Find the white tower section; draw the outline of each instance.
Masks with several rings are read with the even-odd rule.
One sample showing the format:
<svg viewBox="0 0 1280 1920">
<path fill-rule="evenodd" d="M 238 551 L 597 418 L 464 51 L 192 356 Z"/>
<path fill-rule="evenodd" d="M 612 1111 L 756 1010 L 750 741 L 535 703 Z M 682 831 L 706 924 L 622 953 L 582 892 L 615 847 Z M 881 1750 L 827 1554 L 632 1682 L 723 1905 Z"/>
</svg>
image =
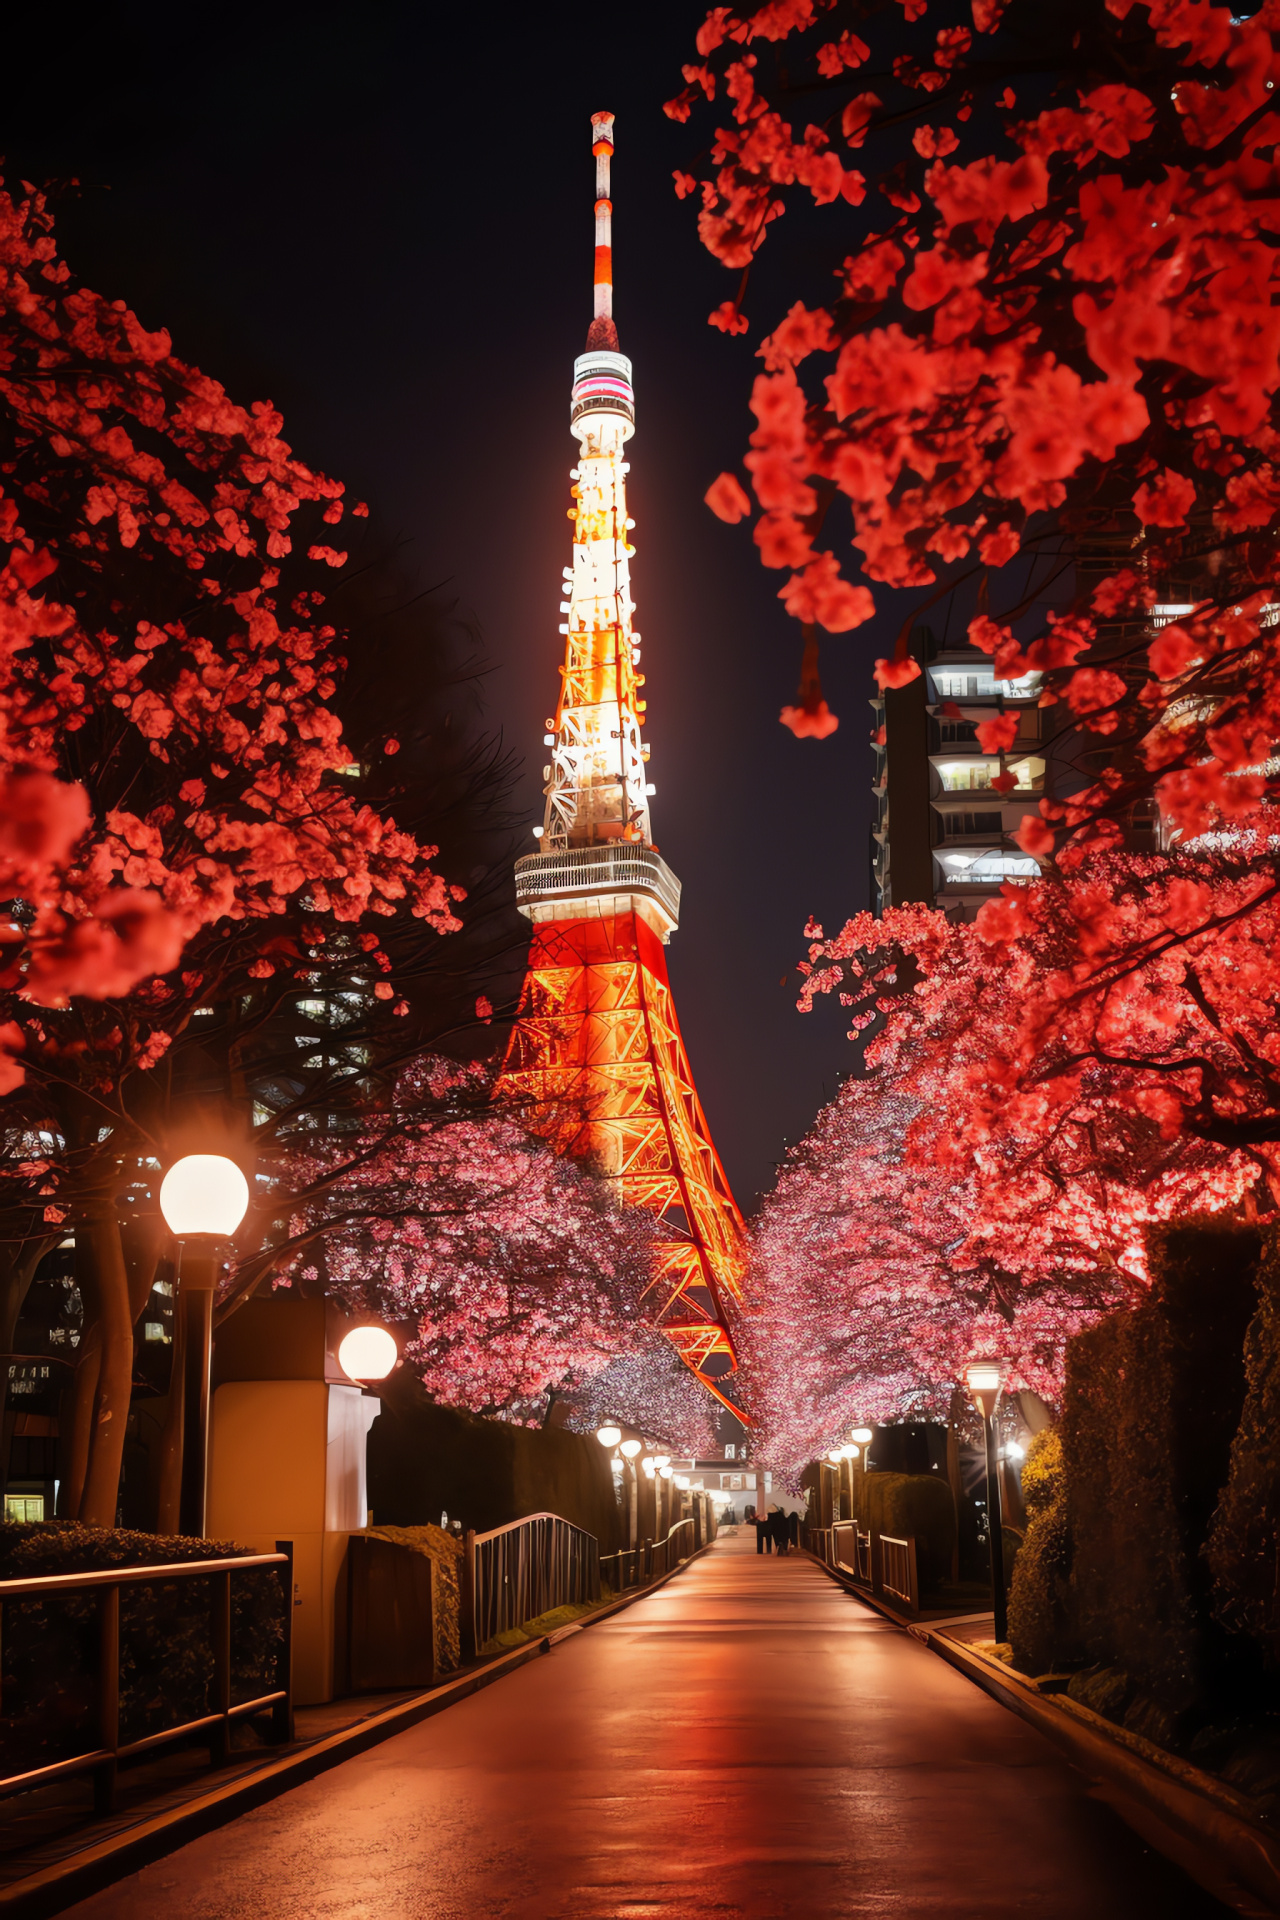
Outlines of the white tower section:
<svg viewBox="0 0 1280 1920">
<path fill-rule="evenodd" d="M 631 361 L 618 351 L 613 317 L 610 176 L 613 116 L 596 115 L 592 124 L 596 168 L 594 312 L 586 350 L 575 362 L 569 426 L 580 445 L 578 465 L 571 470 L 573 547 L 560 609 L 565 650 L 557 712 L 547 719 L 544 816 L 539 851 L 517 864 L 518 904 L 535 919 L 566 913 L 572 900 L 588 911 L 620 913 L 622 896 L 637 895 L 642 910 L 665 941 L 676 926 L 680 885 L 651 844 L 647 745 L 641 738 L 646 704 L 629 564 L 634 551 L 626 500 L 626 444 L 635 430 Z"/>
</svg>

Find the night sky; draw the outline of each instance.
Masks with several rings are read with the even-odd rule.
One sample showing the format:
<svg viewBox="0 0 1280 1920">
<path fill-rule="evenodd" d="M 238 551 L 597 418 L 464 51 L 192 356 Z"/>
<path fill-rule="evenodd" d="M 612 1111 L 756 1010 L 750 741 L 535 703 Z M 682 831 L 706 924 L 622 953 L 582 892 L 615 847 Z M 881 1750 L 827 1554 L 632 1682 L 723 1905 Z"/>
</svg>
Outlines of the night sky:
<svg viewBox="0 0 1280 1920">
<path fill-rule="evenodd" d="M 557 680 L 560 573 L 570 556 L 568 397 L 591 312 L 593 109 L 615 110 L 615 307 L 622 348 L 634 360 L 638 425 L 630 450 L 637 624 L 644 638 L 655 837 L 684 885 L 683 923 L 668 952 L 677 1001 L 702 1099 L 739 1201 L 748 1209 L 849 1064 L 837 1006 L 798 1016 L 793 971 L 810 911 L 831 926 L 867 903 L 870 660 L 891 641 L 894 618 L 825 642 L 822 677 L 843 726 L 828 742 L 796 741 L 776 721 L 798 678 L 801 636 L 774 599 L 781 577 L 759 567 L 746 529 L 721 526 L 701 503 L 706 486 L 746 445 L 753 344 L 799 288 L 822 297 L 803 223 L 775 246 L 746 303 L 752 335 L 730 342 L 705 322 L 736 281 L 705 254 L 670 178 L 703 137 L 662 117 L 705 10 L 701 5 L 445 8 L 429 0 L 416 6 L 99 10 L 52 50 L 49 14 L 7 34 L 11 69 L 34 83 L 6 101 L 3 144 L 10 176 L 80 178 L 84 191 L 59 214 L 62 245 L 76 272 L 104 295 L 124 298 L 242 401 L 269 396 L 302 458 L 342 478 L 404 550 L 421 588 L 441 582 L 478 621 L 489 662 L 486 722 L 525 758 L 521 797 L 530 825 L 541 818 L 541 738 Z"/>
</svg>

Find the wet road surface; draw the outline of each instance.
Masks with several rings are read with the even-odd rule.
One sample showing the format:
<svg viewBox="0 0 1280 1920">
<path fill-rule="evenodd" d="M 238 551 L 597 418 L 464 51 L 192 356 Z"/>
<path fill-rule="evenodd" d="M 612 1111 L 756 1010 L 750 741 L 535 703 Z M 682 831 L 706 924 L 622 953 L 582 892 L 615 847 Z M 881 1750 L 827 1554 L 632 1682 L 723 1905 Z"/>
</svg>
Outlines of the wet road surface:
<svg viewBox="0 0 1280 1920">
<path fill-rule="evenodd" d="M 746 1533 L 727 1537 L 657 1594 L 580 1633 L 493 1686 L 223 1827 L 69 1910 L 79 1920 L 704 1920 L 1033 1920 L 1203 1920 L 1228 1913 L 1101 1806 L 1043 1738 L 913 1639 L 840 1589 L 804 1556 L 758 1558 Z"/>
</svg>

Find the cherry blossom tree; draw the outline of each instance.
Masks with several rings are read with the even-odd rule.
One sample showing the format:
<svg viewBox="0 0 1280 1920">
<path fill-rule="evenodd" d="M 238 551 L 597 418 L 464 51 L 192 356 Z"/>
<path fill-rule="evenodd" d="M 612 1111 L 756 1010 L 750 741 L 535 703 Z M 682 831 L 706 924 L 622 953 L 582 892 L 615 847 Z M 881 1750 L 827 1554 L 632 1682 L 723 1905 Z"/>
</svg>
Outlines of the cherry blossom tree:
<svg viewBox="0 0 1280 1920">
<path fill-rule="evenodd" d="M 1273 984 L 1278 704 L 1276 397 L 1280 382 L 1275 151 L 1278 13 L 1269 0 L 1242 17 L 1196 0 L 1077 0 L 1046 10 L 1023 0 L 917 0 L 869 14 L 826 0 L 780 0 L 755 10 L 713 9 L 670 115 L 716 114 L 710 146 L 676 191 L 700 194 L 700 235 L 740 282 L 711 322 L 741 332 L 752 263 L 789 209 L 804 201 L 811 232 L 830 231 L 834 297 L 772 315 L 750 401 L 757 421 L 741 477 L 721 474 L 706 498 L 725 521 L 749 515 L 762 561 L 786 574 L 780 597 L 797 617 L 839 633 L 871 616 L 878 585 L 912 592 L 914 610 L 876 675 L 883 688 L 915 678 L 908 630 L 923 608 L 955 595 L 998 676 L 1039 675 L 1041 705 L 1061 717 L 1044 750 L 1059 779 L 1017 836 L 1046 872 L 1042 886 L 1009 885 L 979 916 L 979 937 L 1018 988 L 1018 1016 L 991 1044 L 957 1125 L 968 1140 L 1055 1141 L 1058 1121 L 1101 1097 L 1110 1126 L 1136 1125 L 1252 1156 L 1274 1190 Z M 1119 853 L 1137 806 L 1157 812 L 1164 852 L 1146 861 Z M 978 727 L 982 749 L 1000 757 L 1012 744 L 1014 716 L 998 712 Z M 1059 602 L 1037 630 L 1029 579 Z M 810 708 L 820 696 L 815 669 L 805 674 Z"/>
<path fill-rule="evenodd" d="M 837 287 L 825 305 L 794 304 L 763 341 L 751 403 L 758 422 L 745 463 L 760 512 L 753 534 L 764 564 L 787 573 L 779 595 L 793 615 L 839 633 L 871 617 L 874 595 L 817 536 L 832 500 L 847 499 L 863 579 L 941 597 L 975 574 L 997 595 L 1016 558 L 1047 549 L 1071 557 L 1100 535 L 1124 535 L 1133 557 L 1056 613 L 1029 644 L 984 610 L 969 630 L 1002 675 L 1044 671 L 1047 700 L 1125 752 L 1064 811 L 1049 802 L 1023 832 L 1029 851 L 1048 852 L 1057 826 L 1097 843 L 1151 786 L 1184 833 L 1249 812 L 1273 776 L 1257 770 L 1274 737 L 1275 639 L 1263 613 L 1276 571 L 1274 446 L 1280 339 L 1270 295 L 1276 271 L 1274 6 L 1242 20 L 1198 0 L 1078 0 L 1046 10 L 1027 0 L 912 0 L 869 16 L 835 0 L 773 0 L 756 10 L 712 9 L 669 114 L 680 121 L 712 101 L 717 123 L 700 174 L 676 173 L 677 193 L 699 192 L 702 241 L 741 281 L 711 319 L 728 333 L 748 329 L 743 303 L 752 262 L 797 196 L 824 211 Z M 1189 570 L 1198 575 L 1194 614 L 1151 645 L 1141 615 Z M 707 494 L 722 519 L 742 519 L 752 504 L 738 476 L 727 474 Z M 882 686 L 915 677 L 904 628 L 895 657 L 876 668 Z M 1130 622 L 1098 664 L 1099 620 Z"/>
<path fill-rule="evenodd" d="M 426 943 L 457 930 L 462 888 L 440 874 L 434 843 L 398 824 L 375 763 L 389 763 L 401 744 L 384 726 L 354 752 L 342 720 L 343 632 L 325 610 L 348 556 L 330 543 L 345 512 L 343 488 L 295 458 L 269 402 L 243 408 L 126 308 L 76 284 L 59 256 L 44 196 L 0 194 L 0 861 L 9 906 L 0 976 L 0 1042 L 8 1152 L 0 1178 L 0 1223 L 8 1266 L 3 1320 L 11 1327 L 35 1256 L 72 1226 L 89 1323 L 78 1371 L 72 1499 L 84 1519 L 112 1519 L 134 1355 L 132 1329 L 164 1243 L 152 1210 L 152 1231 L 121 1233 L 125 1201 L 146 1202 L 150 1178 L 190 1126 L 244 1102 L 256 1045 L 288 994 L 339 992 L 370 1022 L 409 1021 L 411 982 L 395 980 L 391 950 L 415 972 Z M 307 1078 L 320 1104 L 353 1074 L 352 1056 L 322 1062 Z M 218 1093 L 210 1098 L 210 1055 L 219 1056 Z"/>
<path fill-rule="evenodd" d="M 754 1231 L 755 1311 L 742 1325 L 753 1408 L 780 1462 L 793 1474 L 860 1420 L 945 1415 L 964 1360 L 988 1348 L 1003 1354 L 1014 1386 L 1057 1400 L 1065 1340 L 1101 1313 L 1142 1293 L 1148 1283 L 1143 1230 L 1153 1221 L 1250 1202 L 1259 1163 L 1234 1134 L 1169 1125 L 1163 1102 L 1168 1077 L 1143 1057 L 1178 1043 L 1177 991 L 1167 979 L 1134 988 L 1146 1020 L 1111 1009 L 1114 1040 L 1131 1048 L 1123 1067 L 1095 1055 L 1034 1078 L 1010 1097 L 1011 1058 L 1025 1039 L 1025 1008 L 1041 998 L 1053 958 L 1024 938 L 996 947 L 979 929 L 918 906 L 856 917 L 831 940 L 813 925 L 802 1007 L 831 992 L 849 1009 L 856 1069 L 785 1164 Z M 1045 939 L 1050 939 L 1052 890 L 1045 885 L 1019 897 L 1046 912 Z"/>
<path fill-rule="evenodd" d="M 243 1295 L 269 1262 L 279 1284 L 323 1284 L 353 1309 L 417 1324 L 405 1355 L 435 1401 L 536 1423 L 546 1410 L 549 1392 L 568 1395 L 623 1355 L 641 1356 L 665 1344 L 645 1321 L 642 1299 L 652 1279 L 654 1226 L 646 1212 L 618 1206 L 608 1181 L 532 1136 L 513 1115 L 492 1106 L 489 1075 L 477 1066 L 458 1068 L 428 1057 L 405 1071 L 385 1107 L 368 1115 L 356 1141 L 329 1140 L 319 1152 L 286 1151 L 275 1162 L 290 1216 L 289 1238 L 256 1260 L 250 1255 L 230 1283 L 230 1293 Z"/>
</svg>

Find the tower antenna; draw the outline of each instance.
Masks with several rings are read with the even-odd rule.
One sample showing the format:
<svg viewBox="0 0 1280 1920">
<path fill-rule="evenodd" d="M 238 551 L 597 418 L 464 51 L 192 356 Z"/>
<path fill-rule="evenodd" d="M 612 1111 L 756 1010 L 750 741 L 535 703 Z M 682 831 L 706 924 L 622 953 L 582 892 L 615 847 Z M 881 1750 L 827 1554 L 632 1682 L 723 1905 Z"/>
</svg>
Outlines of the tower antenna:
<svg viewBox="0 0 1280 1920">
<path fill-rule="evenodd" d="M 594 274 L 594 317 L 587 336 L 587 348 L 618 351 L 618 337 L 613 315 L 611 161 L 614 150 L 614 115 L 606 111 L 592 115 L 592 150 L 596 161 L 595 239 Z"/>
</svg>

